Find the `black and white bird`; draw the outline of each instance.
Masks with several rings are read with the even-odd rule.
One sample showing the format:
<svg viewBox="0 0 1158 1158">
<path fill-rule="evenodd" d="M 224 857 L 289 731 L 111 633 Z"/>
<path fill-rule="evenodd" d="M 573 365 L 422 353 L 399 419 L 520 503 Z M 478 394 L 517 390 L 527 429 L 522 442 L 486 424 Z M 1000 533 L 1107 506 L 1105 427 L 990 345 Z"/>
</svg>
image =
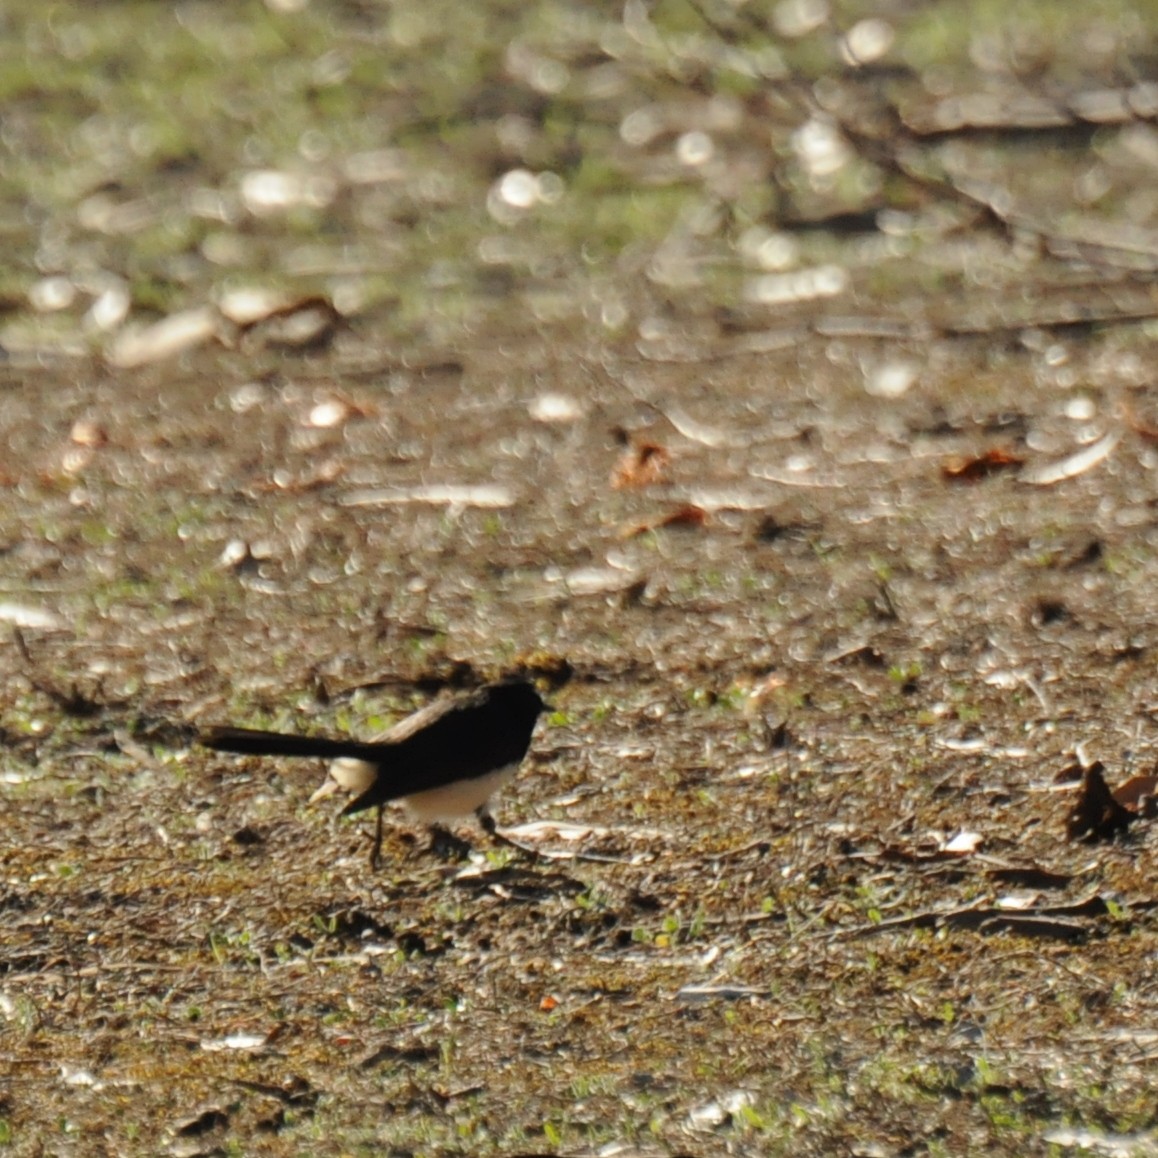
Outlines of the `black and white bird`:
<svg viewBox="0 0 1158 1158">
<path fill-rule="evenodd" d="M 498 837 L 488 806 L 489 800 L 513 775 L 528 751 L 537 718 L 547 707 L 534 686 L 527 681 L 509 680 L 485 685 L 472 692 L 433 703 L 403 719 L 373 743 L 295 735 L 226 726 L 209 728 L 198 739 L 206 748 L 237 754 L 331 758 L 328 781 L 310 799 L 315 800 L 342 788 L 357 794 L 340 815 L 352 815 L 375 806 L 379 809 L 370 865 L 377 867 L 381 848 L 383 805 L 398 799 L 415 819 L 433 825 L 475 814 L 489 835 Z"/>
</svg>

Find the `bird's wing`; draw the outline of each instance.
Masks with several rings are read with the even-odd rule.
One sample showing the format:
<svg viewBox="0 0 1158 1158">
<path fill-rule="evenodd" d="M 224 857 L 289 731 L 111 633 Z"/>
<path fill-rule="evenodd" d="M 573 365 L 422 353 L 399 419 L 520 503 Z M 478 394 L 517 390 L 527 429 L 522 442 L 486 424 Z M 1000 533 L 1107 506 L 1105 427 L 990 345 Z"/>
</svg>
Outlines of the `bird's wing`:
<svg viewBox="0 0 1158 1158">
<path fill-rule="evenodd" d="M 520 763 L 529 747 L 533 722 L 511 720 L 501 713 L 496 714 L 485 694 L 443 701 L 415 715 L 429 713 L 419 726 L 407 727 L 405 734 L 398 738 L 403 725 L 410 725 L 414 717 L 408 717 L 388 733 L 387 758 L 381 758 L 381 768 L 374 782 L 342 811 L 346 816 L 387 801 L 490 774 L 500 768 Z"/>
<path fill-rule="evenodd" d="M 396 722 L 385 732 L 375 737 L 375 743 L 398 744 L 408 739 L 413 735 L 463 703 L 463 698 L 436 700 Z"/>
</svg>

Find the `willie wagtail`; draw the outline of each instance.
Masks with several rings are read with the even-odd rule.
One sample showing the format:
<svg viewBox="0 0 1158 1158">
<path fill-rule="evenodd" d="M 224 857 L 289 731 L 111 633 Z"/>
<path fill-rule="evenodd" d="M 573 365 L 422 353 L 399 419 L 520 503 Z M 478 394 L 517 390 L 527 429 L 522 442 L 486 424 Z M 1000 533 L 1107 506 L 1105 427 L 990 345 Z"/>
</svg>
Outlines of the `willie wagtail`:
<svg viewBox="0 0 1158 1158">
<path fill-rule="evenodd" d="M 331 758 L 329 781 L 310 798 L 315 799 L 342 788 L 359 793 L 340 813 L 349 816 L 376 805 L 379 811 L 370 865 L 377 868 L 382 840 L 382 809 L 386 802 L 400 800 L 415 818 L 431 824 L 475 814 L 488 834 L 496 838 L 495 824 L 486 806 L 491 796 L 512 776 L 528 750 L 537 716 L 548 707 L 530 682 L 509 680 L 485 685 L 468 694 L 434 702 L 400 721 L 375 742 L 300 736 L 226 726 L 210 728 L 198 738 L 209 749 L 240 754 Z"/>
</svg>

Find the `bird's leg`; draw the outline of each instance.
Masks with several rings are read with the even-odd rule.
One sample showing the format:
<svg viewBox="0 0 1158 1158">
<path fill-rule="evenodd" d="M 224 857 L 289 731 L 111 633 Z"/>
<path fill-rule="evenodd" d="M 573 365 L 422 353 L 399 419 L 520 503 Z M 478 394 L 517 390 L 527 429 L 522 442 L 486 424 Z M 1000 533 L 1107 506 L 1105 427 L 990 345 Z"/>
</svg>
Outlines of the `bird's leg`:
<svg viewBox="0 0 1158 1158">
<path fill-rule="evenodd" d="M 476 816 L 481 826 L 491 839 L 498 844 L 508 847 L 533 860 L 542 860 L 546 859 L 537 849 L 514 840 L 499 831 L 496 823 L 485 804 L 476 811 Z"/>
<path fill-rule="evenodd" d="M 380 803 L 377 808 L 377 815 L 375 836 L 370 856 L 370 865 L 373 872 L 378 870 L 380 863 L 380 856 L 383 839 L 383 811 L 384 805 Z"/>
</svg>

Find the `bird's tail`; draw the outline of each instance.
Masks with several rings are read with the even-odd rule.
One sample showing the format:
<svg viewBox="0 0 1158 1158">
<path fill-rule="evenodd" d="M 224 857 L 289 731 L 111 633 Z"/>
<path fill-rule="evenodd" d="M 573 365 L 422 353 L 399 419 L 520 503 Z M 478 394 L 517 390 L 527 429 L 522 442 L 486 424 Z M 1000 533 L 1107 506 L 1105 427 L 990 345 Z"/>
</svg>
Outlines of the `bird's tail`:
<svg viewBox="0 0 1158 1158">
<path fill-rule="evenodd" d="M 380 763 L 383 752 L 383 745 L 360 743 L 356 741 L 276 733 L 262 730 L 222 726 L 208 729 L 201 733 L 197 742 L 210 749 L 238 754 L 327 758 L 351 757 Z"/>
</svg>

